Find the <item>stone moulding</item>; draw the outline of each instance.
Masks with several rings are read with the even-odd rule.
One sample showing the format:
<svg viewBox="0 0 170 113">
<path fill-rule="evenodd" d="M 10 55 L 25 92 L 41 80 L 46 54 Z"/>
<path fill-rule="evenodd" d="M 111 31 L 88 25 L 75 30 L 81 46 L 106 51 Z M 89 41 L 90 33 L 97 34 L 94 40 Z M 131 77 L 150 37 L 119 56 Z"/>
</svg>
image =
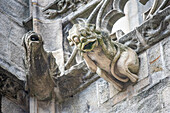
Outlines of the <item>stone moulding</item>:
<svg viewBox="0 0 170 113">
<path fill-rule="evenodd" d="M 47 18 L 53 18 L 57 16 L 65 13 L 71 9 L 73 11 L 77 10 L 78 6 L 78 4 L 86 4 L 87 2 L 87 0 L 57 0 L 55 1 L 49 5 L 43 10 L 44 12 L 44 16 Z"/>
<path fill-rule="evenodd" d="M 129 47 L 136 51 L 139 54 L 158 42 L 167 37 L 170 35 L 170 26 L 169 28 L 170 20 L 170 6 L 165 9 L 159 12 L 151 18 L 138 27 L 134 30 L 120 38 L 118 42 L 124 44 Z"/>
</svg>

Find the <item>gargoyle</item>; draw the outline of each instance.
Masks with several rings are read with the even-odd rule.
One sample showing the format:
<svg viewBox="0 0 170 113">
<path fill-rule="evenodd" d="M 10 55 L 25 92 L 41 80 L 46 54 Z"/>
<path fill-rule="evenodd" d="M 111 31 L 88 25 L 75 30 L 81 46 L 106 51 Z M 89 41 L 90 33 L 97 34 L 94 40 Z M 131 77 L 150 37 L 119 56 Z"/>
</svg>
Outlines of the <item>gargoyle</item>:
<svg viewBox="0 0 170 113">
<path fill-rule="evenodd" d="M 51 52 L 46 52 L 43 47 L 43 44 L 42 37 L 38 34 L 34 32 L 30 31 L 23 36 L 23 45 L 25 49 L 25 55 L 26 53 L 25 62 L 26 72 L 27 80 L 27 84 L 28 90 L 31 96 L 33 96 L 37 97 L 38 100 L 46 100 L 51 98 L 53 93 L 55 84 L 52 77 L 55 75 L 59 75 L 60 72 L 56 63 L 55 64 L 55 59 L 52 54 Z"/>
<path fill-rule="evenodd" d="M 76 46 L 81 52 L 89 69 L 93 72 L 97 72 L 96 73 L 107 81 L 113 84 L 117 90 L 118 89 L 120 92 L 123 88 L 123 83 L 130 81 L 135 82 L 138 80 L 138 76 L 136 74 L 138 73 L 139 67 L 139 62 L 137 54 L 130 48 L 119 43 L 111 40 L 111 38 L 107 32 L 97 30 L 94 24 L 88 24 L 87 22 L 83 21 L 79 21 L 79 24 L 74 24 L 72 28 L 71 28 L 69 32 L 69 36 L 67 38 L 69 41 L 70 45 L 76 45 Z"/>
</svg>

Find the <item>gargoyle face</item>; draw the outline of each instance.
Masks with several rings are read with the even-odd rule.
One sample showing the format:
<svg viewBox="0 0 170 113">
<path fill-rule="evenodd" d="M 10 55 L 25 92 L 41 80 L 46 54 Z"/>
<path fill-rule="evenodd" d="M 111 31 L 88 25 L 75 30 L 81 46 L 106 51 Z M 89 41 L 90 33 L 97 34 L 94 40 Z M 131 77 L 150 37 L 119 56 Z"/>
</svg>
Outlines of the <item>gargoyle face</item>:
<svg viewBox="0 0 170 113">
<path fill-rule="evenodd" d="M 32 31 L 29 32 L 24 35 L 22 41 L 23 39 L 23 45 L 26 51 L 27 53 L 28 51 L 29 50 L 36 51 L 37 49 L 43 45 L 42 37 L 38 34 Z"/>
<path fill-rule="evenodd" d="M 69 36 L 67 38 L 71 46 L 76 45 L 79 50 L 85 52 L 86 52 L 93 50 L 97 45 L 98 47 L 98 40 L 97 40 L 100 35 L 99 35 L 100 33 L 95 29 L 95 25 L 93 24 L 84 24 L 86 25 L 79 24 L 75 24 L 69 31 Z"/>
</svg>

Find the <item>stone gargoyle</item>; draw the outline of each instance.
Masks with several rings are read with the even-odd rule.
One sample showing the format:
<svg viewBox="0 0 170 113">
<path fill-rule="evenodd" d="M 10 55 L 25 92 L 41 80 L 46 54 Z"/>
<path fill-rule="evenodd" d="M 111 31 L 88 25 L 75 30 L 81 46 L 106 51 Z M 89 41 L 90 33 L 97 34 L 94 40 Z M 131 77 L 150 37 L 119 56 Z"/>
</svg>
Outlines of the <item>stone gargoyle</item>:
<svg viewBox="0 0 170 113">
<path fill-rule="evenodd" d="M 28 91 L 30 94 L 30 96 L 33 96 L 37 97 L 38 100 L 47 100 L 51 98 L 52 98 L 53 93 L 55 84 L 54 79 L 51 77 L 54 77 L 54 75 L 59 75 L 60 73 L 58 67 L 55 62 L 55 59 L 51 52 L 46 52 L 43 47 L 43 44 L 42 37 L 38 34 L 32 31 L 30 31 L 23 36 L 23 45 L 25 49 L 25 63 L 27 82 L 26 86 Z"/>
<path fill-rule="evenodd" d="M 78 24 L 74 24 L 72 28 L 69 31 L 69 35 L 67 38 L 71 46 L 72 45 L 76 45 L 77 49 L 79 49 L 81 52 L 89 69 L 93 72 L 96 72 L 99 76 L 103 78 L 107 81 L 113 84 L 116 89 L 120 91 L 123 89 L 123 83 L 129 82 L 129 78 L 131 82 L 137 82 L 138 78 L 137 74 L 139 69 L 139 60 L 137 54 L 130 48 L 126 46 L 115 41 L 112 41 L 111 38 L 107 32 L 99 30 L 97 30 L 94 24 L 90 24 L 84 21 L 79 21 L 79 23 Z"/>
</svg>

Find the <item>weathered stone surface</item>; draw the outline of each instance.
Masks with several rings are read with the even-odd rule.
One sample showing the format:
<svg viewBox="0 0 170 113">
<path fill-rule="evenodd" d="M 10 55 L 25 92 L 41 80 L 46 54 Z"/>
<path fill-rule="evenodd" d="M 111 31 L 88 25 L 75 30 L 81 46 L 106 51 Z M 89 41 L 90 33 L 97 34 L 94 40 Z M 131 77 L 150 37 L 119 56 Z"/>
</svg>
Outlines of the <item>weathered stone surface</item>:
<svg viewBox="0 0 170 113">
<path fill-rule="evenodd" d="M 115 95 L 119 93 L 119 92 L 113 85 L 109 83 L 109 88 L 110 94 L 110 98 L 114 97 Z"/>
<path fill-rule="evenodd" d="M 2 113 L 25 113 L 25 111 L 18 106 L 16 106 L 18 105 L 14 103 L 5 97 L 2 97 L 1 105 L 1 109 Z"/>
<path fill-rule="evenodd" d="M 134 30 L 119 39 L 119 42 L 124 44 L 130 47 L 136 51 L 137 53 L 141 53 L 143 51 L 147 49 L 151 46 L 155 44 L 161 40 L 168 37 L 170 35 L 169 28 L 169 16 L 167 16 L 170 12 L 169 13 L 170 7 L 167 7 L 166 9 L 160 12 L 156 15 L 155 15 L 149 20 L 145 22 Z M 135 40 L 135 44 L 134 42 L 133 40 Z"/>
<path fill-rule="evenodd" d="M 78 94 L 77 94 L 70 98 L 66 101 L 60 105 L 62 107 L 58 108 L 58 112 L 65 113 L 72 113 L 76 112 L 81 113 L 86 113 L 94 111 L 97 113 L 98 100 L 97 95 L 96 83 L 91 84 L 88 88 L 87 88 Z"/>
<path fill-rule="evenodd" d="M 149 77 L 146 78 L 138 82 L 134 85 L 134 89 L 136 92 L 136 93 L 146 87 L 150 84 L 150 80 Z"/>
<path fill-rule="evenodd" d="M 1 36 L 0 41 L 0 49 L 1 47 L 0 52 L 0 57 L 6 59 L 8 58 L 8 40 L 6 40 L 6 37 L 2 34 L 0 32 L 0 38 Z"/>
<path fill-rule="evenodd" d="M 137 33 L 136 32 L 138 31 L 134 30 L 129 33 L 125 35 L 121 38 L 120 37 L 119 42 L 133 49 L 134 50 L 138 53 L 140 53 L 138 52 L 143 50 L 141 50 L 143 46 L 139 39 L 138 38 Z"/>
<path fill-rule="evenodd" d="M 148 53 L 144 52 L 143 53 L 139 55 L 140 62 L 140 66 L 138 74 L 139 78 L 139 80 L 137 81 L 139 81 L 147 77 L 149 73 L 148 70 L 149 72 L 148 67 L 148 63 L 147 59 L 148 61 L 147 54 Z"/>
<path fill-rule="evenodd" d="M 24 69 L 23 58 L 22 58 L 24 54 L 23 48 L 22 50 L 21 47 L 19 47 L 13 43 L 11 42 L 9 46 L 11 47 L 9 49 L 11 50 L 9 56 L 10 54 L 10 59 L 13 63 L 18 65 L 20 67 Z"/>
<path fill-rule="evenodd" d="M 26 31 L 24 27 L 22 26 L 21 25 L 23 19 L 27 17 L 28 17 L 28 6 L 27 6 L 23 4 L 29 1 L 23 1 L 23 3 L 16 1 L 11 1 L 13 0 L 8 1 L 2 0 L 0 3 L 0 25 L 0 44 L 1 48 L 0 57 L 0 63 L 1 67 L 2 67 L 15 75 L 20 79 L 23 80 L 25 80 L 25 75 L 23 72 L 23 68 L 24 68 L 22 59 L 23 55 L 23 49 L 21 49 L 21 40 L 22 36 Z"/>
<path fill-rule="evenodd" d="M 0 5 L 0 7 L 1 5 L 0 10 L 6 14 L 7 15 L 8 15 L 14 19 L 18 21 L 21 21 L 27 18 L 29 14 L 28 6 L 26 6 L 22 4 L 16 0 L 11 0 L 5 1 L 7 0 L 1 0 Z M 24 1 L 27 2 L 29 1 Z"/>
<path fill-rule="evenodd" d="M 164 54 L 163 58 L 165 67 L 165 72 L 167 73 L 164 73 L 168 76 L 170 76 L 170 37 L 167 39 L 163 40 L 162 44 L 163 48 L 163 56 Z"/>
<path fill-rule="evenodd" d="M 162 93 L 163 101 L 163 107 L 166 108 L 170 106 L 170 87 L 165 87 L 167 88 L 163 89 Z"/>
<path fill-rule="evenodd" d="M 157 83 L 162 79 L 166 77 L 165 73 L 164 75 L 163 66 L 162 57 L 163 57 L 161 53 L 160 44 L 161 43 L 159 43 L 155 45 L 148 50 L 148 61 L 149 69 L 149 73 L 151 77 L 152 84 L 156 84 Z"/>
<path fill-rule="evenodd" d="M 169 21 L 167 17 L 164 18 L 165 15 L 169 15 L 169 10 L 161 12 L 158 12 L 157 17 L 154 17 L 147 21 L 145 25 L 140 25 L 141 29 L 139 28 L 124 36 L 121 38 L 125 37 L 123 43 L 129 46 L 138 52 L 141 62 L 139 74 L 139 81 L 135 84 L 131 85 L 123 92 L 117 92 L 112 86 L 107 83 L 101 83 L 98 81 L 87 88 L 81 86 L 77 88 L 80 83 L 87 84 L 86 87 L 90 84 L 89 83 L 87 79 L 82 79 L 84 73 L 82 73 L 77 77 L 73 77 L 73 76 L 68 79 L 64 78 L 57 79 L 61 88 L 62 93 L 63 94 L 73 94 L 65 96 L 70 98 L 59 105 L 56 103 L 57 112 L 66 113 L 112 113 L 116 112 L 123 113 L 166 113 L 170 112 L 169 92 L 170 90 L 168 86 L 169 78 L 168 76 L 170 72 L 169 63 L 170 60 L 169 55 L 169 39 L 162 42 L 160 48 L 160 44 L 158 44 L 149 49 L 147 53 L 145 52 L 141 54 L 141 52 L 147 49 L 154 44 L 169 36 Z M 24 75 L 22 71 L 22 66 L 21 59 L 22 50 L 20 49 L 21 41 L 21 37 L 25 30 L 22 26 L 18 25 L 18 22 L 14 22 L 15 19 L 22 20 L 27 16 L 22 16 L 25 10 L 23 8 L 27 7 L 28 0 L 23 0 L 5 1 L 3 0 L 0 4 L 5 6 L 0 7 L 0 27 L 0 47 L 1 48 L 0 53 L 0 65 L 7 70 L 12 72 L 21 79 Z M 45 42 L 46 46 L 49 50 L 54 50 L 63 46 L 56 43 L 56 36 L 55 32 L 59 30 L 54 28 L 58 25 L 53 20 L 54 24 L 50 21 L 40 21 L 41 25 L 42 31 L 47 37 Z M 22 109 L 20 109 L 16 104 L 9 102 L 11 100 L 3 99 L 2 109 L 3 113 L 22 113 Z M 89 8 L 88 12 L 84 13 L 86 11 L 84 7 L 80 7 L 80 8 L 77 12 L 71 13 L 72 11 L 68 12 L 69 16 L 64 18 L 65 21 L 73 20 L 80 15 L 86 17 L 90 10 L 90 6 L 85 8 Z M 141 22 L 141 17 L 137 16 L 141 11 L 138 6 L 138 10 L 133 12 L 131 16 L 131 22 L 135 20 L 135 22 L 129 24 L 132 26 L 138 25 Z M 38 0 L 38 5 L 43 8 L 50 3 L 48 2 L 50 1 Z M 93 2 L 99 3 L 101 0 L 97 0 Z M 64 40 L 57 38 L 57 42 Z M 148 0 L 139 0 L 144 3 Z M 98 97 L 97 92 L 100 92 L 100 98 Z M 162 104 L 160 101 L 160 95 L 162 98 Z M 97 88 L 98 82 L 101 86 Z M 63 88 L 70 88 L 68 90 L 62 89 Z M 98 104 L 99 100 L 101 102 L 99 107 Z M 124 4 L 124 0 L 118 0 L 118 2 L 123 1 Z M 131 7 L 132 12 L 135 7 Z M 79 93 L 75 95 L 75 91 L 76 92 L 81 92 Z M 53 38 L 49 38 L 50 34 Z M 74 73 L 78 73 L 77 69 Z M 91 83 L 98 79 L 94 79 Z M 5 83 L 6 87 L 9 85 Z M 22 94 L 19 93 L 20 98 Z M 155 31 L 159 31 L 156 34 Z M 13 60 L 9 60 L 10 57 Z M 14 8 L 17 6 L 16 10 Z M 26 15 L 28 14 L 26 10 Z M 136 1 L 134 4 L 136 5 Z"/>
<path fill-rule="evenodd" d="M 102 104 L 108 100 L 110 95 L 108 94 L 110 94 L 109 89 L 109 83 L 106 81 L 102 79 L 100 79 L 96 82 L 97 88 L 97 95 L 99 107 L 101 103 Z"/>
<path fill-rule="evenodd" d="M 152 95 L 148 97 L 138 103 L 138 108 L 137 109 L 138 113 L 153 113 L 158 110 L 160 109 L 159 99 L 157 95 Z"/>
<path fill-rule="evenodd" d="M 121 92 L 114 97 L 113 100 L 113 105 L 114 105 L 124 100 L 128 97 L 128 92 L 127 91 L 123 91 Z"/>
<path fill-rule="evenodd" d="M 0 68 L 0 94 L 8 98 L 13 102 L 17 104 L 18 107 L 19 105 L 22 109 L 27 110 L 27 98 L 28 100 L 27 94 L 24 89 L 24 83 L 16 78 L 17 77 L 13 77 L 15 76 L 5 70 L 4 69 Z"/>
</svg>

